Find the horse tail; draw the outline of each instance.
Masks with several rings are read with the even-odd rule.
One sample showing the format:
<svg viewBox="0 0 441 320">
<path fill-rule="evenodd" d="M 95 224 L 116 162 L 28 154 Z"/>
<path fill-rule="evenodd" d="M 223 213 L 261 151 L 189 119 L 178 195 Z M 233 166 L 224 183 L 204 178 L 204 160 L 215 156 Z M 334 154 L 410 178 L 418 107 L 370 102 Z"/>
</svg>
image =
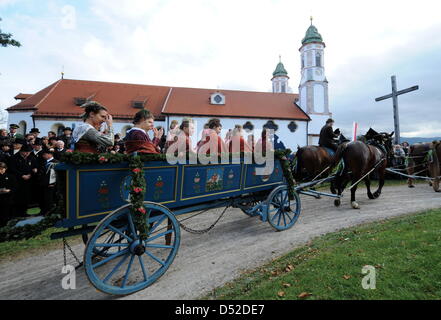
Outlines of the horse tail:
<svg viewBox="0 0 441 320">
<path fill-rule="evenodd" d="M 343 157 L 347 147 L 348 143 L 343 143 L 338 147 L 336 152 L 331 162 L 331 170 L 333 169 L 339 164 Z"/>
<path fill-rule="evenodd" d="M 299 146 L 295 156 L 293 160 L 294 167 L 293 168 L 293 172 L 294 176 L 296 179 L 300 179 L 301 177 L 301 167 L 302 169 L 301 163 L 302 159 L 302 155 L 304 151 L 304 148 L 301 148 Z"/>
</svg>

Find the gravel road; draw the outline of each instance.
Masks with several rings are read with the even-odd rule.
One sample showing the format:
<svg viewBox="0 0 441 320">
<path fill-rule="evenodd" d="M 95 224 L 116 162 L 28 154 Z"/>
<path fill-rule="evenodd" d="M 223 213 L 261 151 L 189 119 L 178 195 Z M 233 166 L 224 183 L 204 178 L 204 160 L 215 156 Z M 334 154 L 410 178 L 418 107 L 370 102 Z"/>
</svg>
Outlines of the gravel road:
<svg viewBox="0 0 441 320">
<path fill-rule="evenodd" d="M 361 210 L 351 209 L 349 201 L 349 193 L 345 193 L 341 208 L 334 208 L 333 199 L 323 198 L 318 200 L 305 196 L 301 196 L 303 209 L 297 224 L 292 228 L 283 232 L 277 232 L 267 223 L 263 223 L 257 218 L 248 217 L 238 209 L 229 209 L 216 227 L 207 234 L 199 235 L 190 234 L 182 231 L 180 248 L 173 263 L 163 277 L 147 289 L 125 297 L 110 296 L 97 291 L 88 281 L 82 268 L 77 270 L 76 290 L 65 290 L 61 288 L 63 257 L 61 248 L 38 255 L 0 264 L 0 299 L 145 299 L 195 299 L 237 277 L 245 270 L 255 268 L 299 246 L 320 235 L 368 222 L 380 220 L 434 208 L 441 208 L 441 193 L 435 193 L 431 187 L 421 184 L 412 190 L 404 186 L 385 187 L 380 199 L 368 200 L 364 189 L 359 189 L 357 193 Z M 202 229 L 212 223 L 223 209 L 215 209 L 186 222 L 188 226 Z M 74 251 L 82 258 L 84 245 L 73 246 Z"/>
</svg>

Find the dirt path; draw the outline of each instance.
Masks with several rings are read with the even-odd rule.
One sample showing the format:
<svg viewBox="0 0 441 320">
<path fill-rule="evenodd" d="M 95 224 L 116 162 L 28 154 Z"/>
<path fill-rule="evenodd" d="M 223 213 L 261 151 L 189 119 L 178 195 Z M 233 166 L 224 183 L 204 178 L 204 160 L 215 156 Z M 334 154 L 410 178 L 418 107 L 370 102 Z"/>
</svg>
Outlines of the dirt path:
<svg viewBox="0 0 441 320">
<path fill-rule="evenodd" d="M 303 244 L 320 235 L 363 223 L 416 212 L 422 210 L 441 207 L 441 193 L 435 193 L 428 185 L 419 185 L 412 190 L 404 186 L 386 187 L 380 199 L 368 200 L 364 190 L 359 190 L 358 199 L 361 210 L 351 210 L 347 192 L 340 208 L 334 208 L 332 199 L 328 198 L 317 200 L 302 196 L 302 213 L 296 225 L 289 230 L 282 232 L 275 232 L 268 223 L 263 223 L 257 218 L 250 218 L 237 209 L 230 209 L 216 227 L 207 234 L 197 235 L 182 232 L 181 246 L 173 263 L 163 277 L 150 287 L 142 291 L 119 299 L 194 299 L 235 278 L 244 270 L 254 268 Z M 61 287 L 63 256 L 61 248 L 40 255 L 0 265 L 0 299 L 116 299 L 97 291 L 89 284 L 82 267 L 77 272 L 77 289 L 64 291 Z M 221 209 L 216 209 L 195 218 L 189 226 L 201 228 L 210 225 L 218 215 Z M 73 250 L 82 258 L 84 245 L 76 245 Z"/>
</svg>

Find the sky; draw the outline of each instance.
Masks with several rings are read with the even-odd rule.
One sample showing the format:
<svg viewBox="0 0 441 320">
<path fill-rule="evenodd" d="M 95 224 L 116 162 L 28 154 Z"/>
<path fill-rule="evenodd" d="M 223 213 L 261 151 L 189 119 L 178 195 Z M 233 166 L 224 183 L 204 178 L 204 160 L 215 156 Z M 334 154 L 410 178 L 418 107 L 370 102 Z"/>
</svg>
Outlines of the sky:
<svg viewBox="0 0 441 320">
<path fill-rule="evenodd" d="M 399 97 L 401 135 L 408 137 L 441 137 L 441 86 L 439 81 L 441 70 L 441 18 L 439 1 L 421 0 L 417 2 L 404 0 L 337 1 L 251 0 L 129 0 L 125 1 L 107 0 L 0 0 L 1 31 L 13 34 L 15 39 L 21 42 L 22 47 L 0 47 L 0 110 L 17 103 L 13 98 L 18 93 L 35 93 L 59 79 L 63 70 L 67 79 L 74 79 L 202 88 L 259 91 L 270 92 L 272 73 L 281 57 L 290 78 L 290 87 L 297 94 L 300 77 L 300 47 L 312 15 L 314 24 L 323 37 L 326 47 L 324 55 L 326 76 L 329 82 L 329 102 L 335 125 L 348 135 L 354 121 L 358 122 L 361 134 L 371 127 L 379 131 L 393 131 L 393 112 L 391 99 L 376 103 L 374 98 L 391 93 L 391 75 L 397 75 L 398 91 L 418 84 L 421 89 Z"/>
</svg>

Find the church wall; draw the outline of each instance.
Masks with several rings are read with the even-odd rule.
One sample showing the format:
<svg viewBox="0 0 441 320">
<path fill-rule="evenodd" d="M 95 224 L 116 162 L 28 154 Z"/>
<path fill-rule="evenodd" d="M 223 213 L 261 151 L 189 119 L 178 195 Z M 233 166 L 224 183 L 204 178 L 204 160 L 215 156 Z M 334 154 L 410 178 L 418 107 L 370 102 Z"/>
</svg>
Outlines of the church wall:
<svg viewBox="0 0 441 320">
<path fill-rule="evenodd" d="M 12 124 L 16 124 L 21 126 L 25 123 L 26 129 L 26 133 L 28 132 L 34 127 L 33 122 L 32 116 L 33 112 L 9 112 L 8 119 L 8 124 L 7 128 L 9 131 L 9 125 Z M 20 132 L 21 128 L 17 131 Z"/>
</svg>

